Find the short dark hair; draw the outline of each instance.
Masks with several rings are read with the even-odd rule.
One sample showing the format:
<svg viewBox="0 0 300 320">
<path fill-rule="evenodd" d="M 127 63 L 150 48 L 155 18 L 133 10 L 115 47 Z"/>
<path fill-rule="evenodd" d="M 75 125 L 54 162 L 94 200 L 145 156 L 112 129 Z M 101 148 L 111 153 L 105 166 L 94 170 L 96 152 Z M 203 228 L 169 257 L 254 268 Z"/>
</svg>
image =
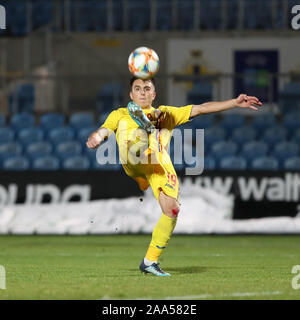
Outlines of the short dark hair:
<svg viewBox="0 0 300 320">
<path fill-rule="evenodd" d="M 134 82 L 134 81 L 139 79 L 143 81 L 151 81 L 154 87 L 155 87 L 155 79 L 153 77 L 148 79 L 141 79 L 137 77 L 133 76 L 130 80 L 130 88 L 132 88 L 132 86 Z"/>
</svg>

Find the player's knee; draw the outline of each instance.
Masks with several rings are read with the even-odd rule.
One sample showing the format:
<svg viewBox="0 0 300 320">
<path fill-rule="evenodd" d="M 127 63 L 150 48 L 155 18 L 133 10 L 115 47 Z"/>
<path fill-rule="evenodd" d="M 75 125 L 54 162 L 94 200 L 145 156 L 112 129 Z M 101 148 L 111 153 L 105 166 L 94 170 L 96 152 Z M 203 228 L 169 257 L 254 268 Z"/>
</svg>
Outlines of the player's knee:
<svg viewBox="0 0 300 320">
<path fill-rule="evenodd" d="M 178 214 L 179 214 L 180 208 L 178 204 L 176 203 L 173 205 L 172 205 L 170 209 L 171 209 L 170 212 L 172 218 L 177 218 Z"/>
</svg>

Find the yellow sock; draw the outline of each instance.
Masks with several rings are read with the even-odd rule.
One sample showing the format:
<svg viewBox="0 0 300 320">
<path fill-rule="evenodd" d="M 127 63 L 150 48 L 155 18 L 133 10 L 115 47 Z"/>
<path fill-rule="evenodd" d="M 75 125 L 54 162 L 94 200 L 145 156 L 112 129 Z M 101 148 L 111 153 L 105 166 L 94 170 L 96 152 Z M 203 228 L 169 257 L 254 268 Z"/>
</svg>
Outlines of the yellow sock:
<svg viewBox="0 0 300 320">
<path fill-rule="evenodd" d="M 163 252 L 163 251 L 166 247 L 176 225 L 177 219 L 178 218 L 171 218 L 167 216 L 163 213 L 160 218 L 153 231 L 152 235 L 152 239 L 145 257 L 149 260 L 153 261 L 157 261 L 160 256 Z"/>
</svg>

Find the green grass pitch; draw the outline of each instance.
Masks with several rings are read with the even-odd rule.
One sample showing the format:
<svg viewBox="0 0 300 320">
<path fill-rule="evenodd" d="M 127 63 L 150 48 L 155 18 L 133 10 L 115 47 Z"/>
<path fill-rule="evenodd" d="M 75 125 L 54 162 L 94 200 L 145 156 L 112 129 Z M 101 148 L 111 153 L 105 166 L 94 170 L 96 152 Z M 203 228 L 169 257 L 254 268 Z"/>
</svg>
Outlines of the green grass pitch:
<svg viewBox="0 0 300 320">
<path fill-rule="evenodd" d="M 157 277 L 140 273 L 137 267 L 145 254 L 151 235 L 115 235 L 67 236 L 0 236 L 0 264 L 6 269 L 6 290 L 0 290 L 0 299 L 160 299 L 207 299 L 211 300 L 222 299 L 300 299 L 300 289 L 293 289 L 292 284 L 293 276 L 292 269 L 294 265 L 300 265 L 300 236 L 191 236 L 173 235 L 161 260 L 162 269 L 171 273 L 172 277 Z"/>
</svg>

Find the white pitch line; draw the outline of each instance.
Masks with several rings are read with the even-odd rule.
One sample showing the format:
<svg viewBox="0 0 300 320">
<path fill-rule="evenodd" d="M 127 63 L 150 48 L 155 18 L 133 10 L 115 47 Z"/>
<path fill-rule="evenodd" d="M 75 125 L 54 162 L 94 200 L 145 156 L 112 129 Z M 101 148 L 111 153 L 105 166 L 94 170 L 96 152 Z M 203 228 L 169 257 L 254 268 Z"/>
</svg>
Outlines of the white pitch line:
<svg viewBox="0 0 300 320">
<path fill-rule="evenodd" d="M 225 297 L 223 298 L 230 297 L 245 297 L 256 296 L 260 296 L 277 295 L 283 293 L 279 291 L 274 291 L 272 292 L 245 292 L 237 293 L 239 292 L 234 293 L 224 294 L 215 294 L 217 295 L 211 294 L 194 295 L 188 296 L 169 296 L 164 299 L 167 300 L 174 300 L 179 299 L 177 300 L 190 299 L 201 299 L 216 298 L 221 297 L 219 298 Z"/>
</svg>

